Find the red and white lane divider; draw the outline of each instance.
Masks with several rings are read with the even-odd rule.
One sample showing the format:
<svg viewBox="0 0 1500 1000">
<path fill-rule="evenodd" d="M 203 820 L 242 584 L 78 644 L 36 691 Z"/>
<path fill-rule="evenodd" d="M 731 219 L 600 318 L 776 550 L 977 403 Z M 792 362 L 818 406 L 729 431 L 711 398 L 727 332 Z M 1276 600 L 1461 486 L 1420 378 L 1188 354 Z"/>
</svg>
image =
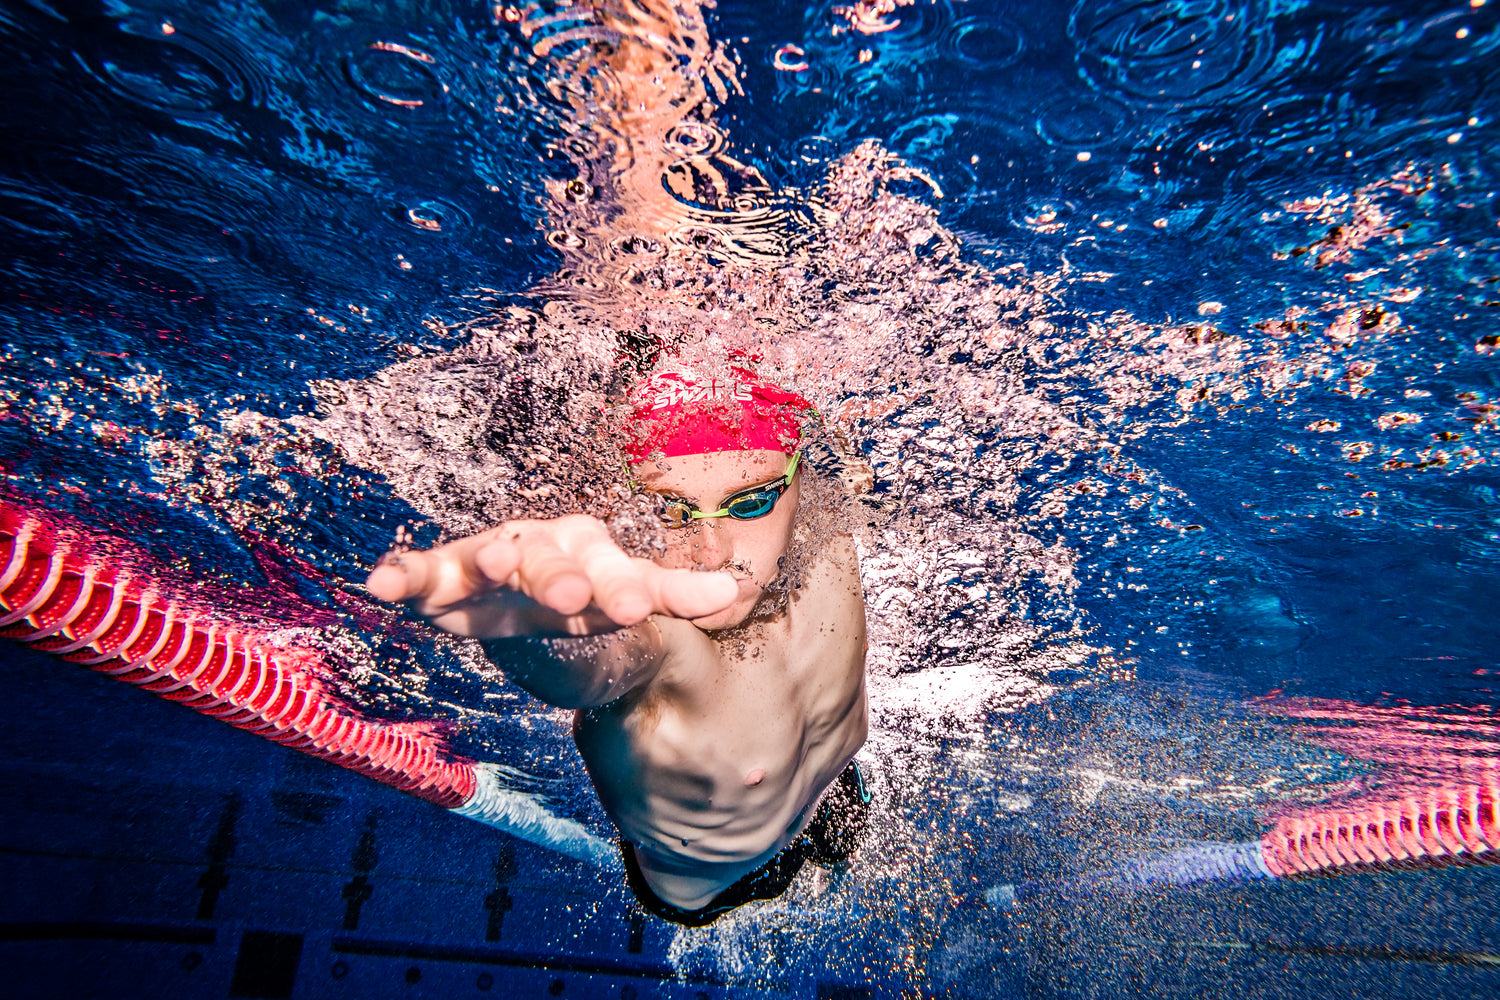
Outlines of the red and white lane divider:
<svg viewBox="0 0 1500 1000">
<path fill-rule="evenodd" d="M 1313 806 L 1296 815 L 1282 817 L 1260 839 L 1235 842 L 1192 842 L 1156 855 L 1131 859 L 1113 870 L 1096 873 L 1059 886 L 1043 883 L 1001 884 L 986 889 L 982 895 L 988 905 L 1005 910 L 1026 899 L 1114 890 L 1132 890 L 1163 885 L 1187 886 L 1212 881 L 1236 882 L 1500 863 L 1500 823 L 1497 819 L 1500 783 L 1484 780 L 1423 788 L 1375 802 L 1355 800 L 1341 807 Z"/>
<path fill-rule="evenodd" d="M 1380 802 L 1353 802 L 1343 809 L 1311 810 L 1303 815 L 1282 818 L 1261 837 L 1262 858 L 1268 871 L 1280 877 L 1335 873 L 1500 863 L 1500 781 L 1432 787 Z"/>
<path fill-rule="evenodd" d="M 214 614 L 175 594 L 156 569 L 142 570 L 143 559 L 120 560 L 105 537 L 57 516 L 0 499 L 0 634 L 109 675 L 276 742 L 365 775 L 463 815 L 601 867 L 617 866 L 615 850 L 577 823 L 552 815 L 538 797 L 507 786 L 506 768 L 453 758 L 424 725 L 381 722 L 365 717 L 333 699 L 315 671 L 323 665 L 323 654 L 315 648 L 272 641 L 266 628 Z"/>
</svg>

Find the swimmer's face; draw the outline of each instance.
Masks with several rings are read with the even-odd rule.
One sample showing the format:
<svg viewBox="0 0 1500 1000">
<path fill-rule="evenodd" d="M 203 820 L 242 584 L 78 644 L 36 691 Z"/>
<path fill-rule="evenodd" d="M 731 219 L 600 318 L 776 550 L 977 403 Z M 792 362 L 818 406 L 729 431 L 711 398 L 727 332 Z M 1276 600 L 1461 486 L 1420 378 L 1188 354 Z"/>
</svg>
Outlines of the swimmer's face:
<svg viewBox="0 0 1500 1000">
<path fill-rule="evenodd" d="M 800 489 L 800 471 L 769 514 L 753 520 L 737 520 L 728 516 L 696 519 L 690 526 L 666 530 L 667 550 L 657 561 L 668 568 L 694 568 L 729 571 L 739 582 L 739 593 L 733 605 L 721 612 L 693 620 L 693 624 L 704 630 L 727 629 L 743 623 L 777 573 L 780 559 L 788 552 Z M 791 457 L 773 449 L 677 456 L 636 466 L 635 473 L 646 490 L 686 500 L 702 511 L 720 510 L 724 498 L 747 487 L 765 484 L 785 474 Z"/>
</svg>

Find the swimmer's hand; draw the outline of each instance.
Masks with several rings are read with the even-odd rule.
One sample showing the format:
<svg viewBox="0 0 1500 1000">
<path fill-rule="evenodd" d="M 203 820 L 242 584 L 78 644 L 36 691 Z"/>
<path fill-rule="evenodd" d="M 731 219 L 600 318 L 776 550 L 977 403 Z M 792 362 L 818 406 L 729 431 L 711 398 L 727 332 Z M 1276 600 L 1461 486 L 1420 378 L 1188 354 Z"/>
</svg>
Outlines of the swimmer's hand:
<svg viewBox="0 0 1500 1000">
<path fill-rule="evenodd" d="M 730 573 L 664 569 L 647 559 L 630 557 L 613 542 L 601 520 L 582 514 L 549 520 L 517 520 L 427 551 L 413 550 L 385 556 L 370 574 L 365 585 L 373 596 L 391 602 L 408 601 L 438 627 L 455 634 L 483 638 L 575 636 L 601 634 L 640 623 L 653 613 L 691 620 L 729 608 L 737 596 L 738 586 Z"/>
</svg>

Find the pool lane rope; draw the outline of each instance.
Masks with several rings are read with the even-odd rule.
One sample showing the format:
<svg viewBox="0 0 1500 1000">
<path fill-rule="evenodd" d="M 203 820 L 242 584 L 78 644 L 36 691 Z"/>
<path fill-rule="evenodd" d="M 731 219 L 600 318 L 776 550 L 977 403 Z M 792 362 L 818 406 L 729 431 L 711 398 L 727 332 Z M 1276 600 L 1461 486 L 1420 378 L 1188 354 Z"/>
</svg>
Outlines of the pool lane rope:
<svg viewBox="0 0 1500 1000">
<path fill-rule="evenodd" d="M 1309 811 L 1305 814 L 1281 818 L 1260 840 L 1266 868 L 1273 876 L 1288 876 L 1500 863 L 1500 779 L 1438 785 L 1377 802 L 1353 801 L 1341 807 Z"/>
<path fill-rule="evenodd" d="M 1219 881 L 1234 882 L 1500 864 L 1500 782 L 1487 781 L 1447 784 L 1373 802 L 1357 801 L 1282 818 L 1258 840 L 1238 842 L 1194 842 L 1152 857 L 1131 859 L 1115 869 L 1075 879 L 1063 885 L 1031 883 L 993 885 L 981 893 L 987 905 L 1006 910 L 1024 900 L 1094 895 L 1099 892 L 1122 891 Z"/>
<path fill-rule="evenodd" d="M 267 628 L 217 615 L 176 597 L 158 573 L 137 569 L 139 560 L 124 562 L 107 550 L 106 538 L 50 513 L 32 510 L 0 497 L 0 634 L 141 688 L 246 731 L 364 775 L 479 822 L 603 868 L 618 867 L 617 851 L 577 822 L 553 815 L 538 796 L 518 789 L 508 768 L 453 757 L 425 725 L 372 720 L 335 700 L 317 675 L 325 659 L 315 647 L 273 641 Z"/>
<path fill-rule="evenodd" d="M 1472 781 L 1446 782 L 1376 801 L 1356 800 L 1282 817 L 1256 841 L 1191 843 L 1153 857 L 1133 859 L 1117 869 L 1083 878 L 1061 890 L 1065 893 L 1191 885 L 1202 882 L 1302 878 L 1343 874 L 1422 870 L 1456 866 L 1500 864 L 1500 782 L 1485 775 Z M 1006 885 L 991 886 L 983 895 L 988 904 L 1005 909 L 1021 899 L 1057 891 L 1042 885 Z"/>
</svg>

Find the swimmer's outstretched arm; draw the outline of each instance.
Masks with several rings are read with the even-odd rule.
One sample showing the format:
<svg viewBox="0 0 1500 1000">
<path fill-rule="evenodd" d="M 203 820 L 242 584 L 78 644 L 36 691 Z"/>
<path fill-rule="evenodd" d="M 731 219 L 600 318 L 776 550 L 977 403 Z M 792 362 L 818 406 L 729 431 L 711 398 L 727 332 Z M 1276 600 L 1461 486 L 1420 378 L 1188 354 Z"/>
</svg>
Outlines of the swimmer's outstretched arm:
<svg viewBox="0 0 1500 1000">
<path fill-rule="evenodd" d="M 689 619 L 714 614 L 732 604 L 739 589 L 730 573 L 665 569 L 646 559 L 630 557 L 613 542 L 602 522 L 584 514 L 548 520 L 513 521 L 428 551 L 413 550 L 384 558 L 366 580 L 370 594 L 387 601 L 410 601 L 417 611 L 448 632 L 484 639 L 509 639 L 502 666 L 510 679 L 535 696 L 558 707 L 577 708 L 607 703 L 653 676 L 665 656 L 660 631 L 646 620 L 653 614 Z M 515 633 L 514 601 L 529 600 L 562 616 L 576 616 L 594 607 L 621 629 L 590 638 L 538 639 Z"/>
</svg>

